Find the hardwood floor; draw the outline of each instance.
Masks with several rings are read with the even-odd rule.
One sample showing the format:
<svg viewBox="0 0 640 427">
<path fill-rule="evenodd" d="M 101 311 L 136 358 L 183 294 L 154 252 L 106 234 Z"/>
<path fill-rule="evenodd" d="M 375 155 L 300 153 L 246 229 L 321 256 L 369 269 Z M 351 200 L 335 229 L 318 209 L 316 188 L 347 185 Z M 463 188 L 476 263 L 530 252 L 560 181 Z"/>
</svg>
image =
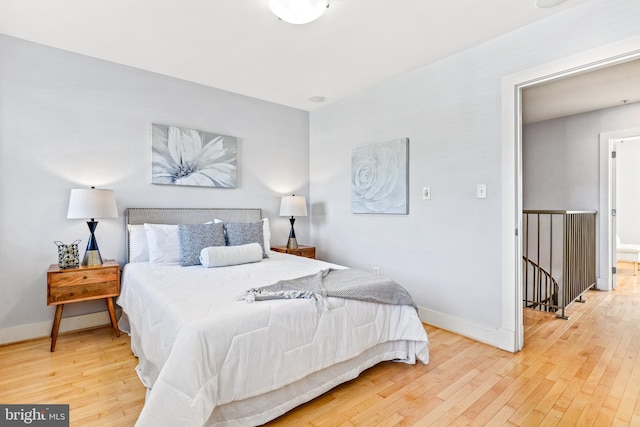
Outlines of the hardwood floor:
<svg viewBox="0 0 640 427">
<path fill-rule="evenodd" d="M 556 319 L 554 315 L 525 310 L 525 349 L 517 354 L 511 354 L 431 326 L 425 326 L 430 339 L 431 361 L 427 366 L 386 362 L 367 370 L 357 379 L 343 385 L 271 422 L 268 426 L 494 426 L 640 426 L 640 276 L 633 276 L 632 264 L 620 263 L 618 289 L 612 292 L 588 291 L 585 304 L 574 303 L 568 310 L 569 320 Z M 50 339 L 42 339 L 0 347 L 0 403 L 70 403 L 71 426 L 133 426 L 143 404 L 145 392 L 134 371 L 137 361 L 130 352 L 128 336 L 115 337 L 109 327 L 61 335 L 54 353 L 49 352 Z"/>
</svg>

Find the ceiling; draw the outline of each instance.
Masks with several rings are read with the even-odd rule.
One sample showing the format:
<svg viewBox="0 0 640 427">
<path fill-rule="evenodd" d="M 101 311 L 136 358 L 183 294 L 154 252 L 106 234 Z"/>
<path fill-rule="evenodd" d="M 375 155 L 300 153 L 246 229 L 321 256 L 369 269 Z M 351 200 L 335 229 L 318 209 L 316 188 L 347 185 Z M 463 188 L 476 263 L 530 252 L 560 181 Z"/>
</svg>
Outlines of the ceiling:
<svg viewBox="0 0 640 427">
<path fill-rule="evenodd" d="M 634 60 L 617 65 L 607 67 L 565 78 L 557 79 L 547 83 L 523 89 L 523 123 L 530 123 L 627 104 L 640 102 L 640 60 Z"/>
<path fill-rule="evenodd" d="M 0 0 L 0 33 L 78 53 L 308 111 L 329 104 L 384 81 L 579 4 L 588 0 L 569 0 L 556 8 L 544 9 L 535 6 L 535 0 L 330 0 L 330 6 L 323 17 L 307 25 L 292 25 L 279 20 L 269 11 L 266 0 Z M 618 105 L 622 99 L 640 100 L 639 95 L 604 88 L 587 103 L 583 98 L 585 84 L 592 88 L 602 86 L 589 83 L 571 83 L 572 78 L 526 89 L 525 122 L 537 121 L 595 105 Z M 310 102 L 309 97 L 325 97 L 324 103 Z M 626 70 L 625 84 L 629 82 L 629 73 L 640 75 L 636 70 Z M 550 100 L 560 93 L 562 102 Z M 608 85 L 620 79 L 607 77 Z"/>
</svg>

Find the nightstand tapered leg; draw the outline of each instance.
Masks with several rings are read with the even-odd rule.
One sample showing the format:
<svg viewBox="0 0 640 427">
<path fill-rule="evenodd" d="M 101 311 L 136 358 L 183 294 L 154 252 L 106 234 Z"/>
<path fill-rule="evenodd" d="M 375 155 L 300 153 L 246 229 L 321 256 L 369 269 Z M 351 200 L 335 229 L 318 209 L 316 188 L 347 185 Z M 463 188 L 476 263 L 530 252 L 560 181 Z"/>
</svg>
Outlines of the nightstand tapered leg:
<svg viewBox="0 0 640 427">
<path fill-rule="evenodd" d="M 118 326 L 117 327 L 117 322 L 115 314 L 115 309 L 114 305 L 113 300 L 110 296 L 106 298 L 110 318 L 111 320 L 112 326 L 117 337 L 121 336 L 120 335 L 120 332 Z"/>
<path fill-rule="evenodd" d="M 56 310 L 51 334 L 51 347 L 49 351 L 54 352 L 56 344 L 58 333 L 59 328 L 61 320 L 64 304 L 60 304 L 56 306 Z"/>
</svg>

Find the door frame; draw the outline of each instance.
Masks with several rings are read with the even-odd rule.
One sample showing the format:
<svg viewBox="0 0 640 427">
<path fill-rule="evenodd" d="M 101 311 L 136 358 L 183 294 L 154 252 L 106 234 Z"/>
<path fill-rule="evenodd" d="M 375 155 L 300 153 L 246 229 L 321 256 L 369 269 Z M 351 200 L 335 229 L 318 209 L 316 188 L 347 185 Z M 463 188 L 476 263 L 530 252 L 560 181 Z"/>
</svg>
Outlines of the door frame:
<svg viewBox="0 0 640 427">
<path fill-rule="evenodd" d="M 503 298 L 502 309 L 503 329 L 513 331 L 512 351 L 516 352 L 522 349 L 524 342 L 522 299 L 521 247 L 522 211 L 522 89 L 532 86 L 618 64 L 640 58 L 640 36 L 607 45 L 507 76 L 502 79 L 502 205 L 501 209 L 502 225 L 501 235 L 502 253 L 502 292 Z"/>
<path fill-rule="evenodd" d="M 599 290 L 609 291 L 616 288 L 616 275 L 612 273 L 616 263 L 615 240 L 616 228 L 616 222 L 611 211 L 616 208 L 616 174 L 615 161 L 611 154 L 616 150 L 616 143 L 620 140 L 631 138 L 637 138 L 640 134 L 640 128 L 627 129 L 600 133 L 599 138 L 600 162 L 600 206 L 598 223 L 599 227 L 599 241 L 607 243 L 599 246 L 600 264 L 597 286 Z"/>
</svg>

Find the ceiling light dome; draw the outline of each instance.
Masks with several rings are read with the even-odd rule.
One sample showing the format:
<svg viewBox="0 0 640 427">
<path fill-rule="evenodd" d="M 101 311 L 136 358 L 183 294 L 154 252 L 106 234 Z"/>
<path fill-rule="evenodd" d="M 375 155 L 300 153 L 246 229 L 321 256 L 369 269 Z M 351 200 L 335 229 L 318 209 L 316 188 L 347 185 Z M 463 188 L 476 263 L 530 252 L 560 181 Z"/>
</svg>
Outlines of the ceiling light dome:
<svg viewBox="0 0 640 427">
<path fill-rule="evenodd" d="M 305 24 L 313 21 L 319 18 L 329 6 L 328 0 L 269 0 L 269 7 L 274 14 L 283 21 L 293 24 Z"/>
</svg>

